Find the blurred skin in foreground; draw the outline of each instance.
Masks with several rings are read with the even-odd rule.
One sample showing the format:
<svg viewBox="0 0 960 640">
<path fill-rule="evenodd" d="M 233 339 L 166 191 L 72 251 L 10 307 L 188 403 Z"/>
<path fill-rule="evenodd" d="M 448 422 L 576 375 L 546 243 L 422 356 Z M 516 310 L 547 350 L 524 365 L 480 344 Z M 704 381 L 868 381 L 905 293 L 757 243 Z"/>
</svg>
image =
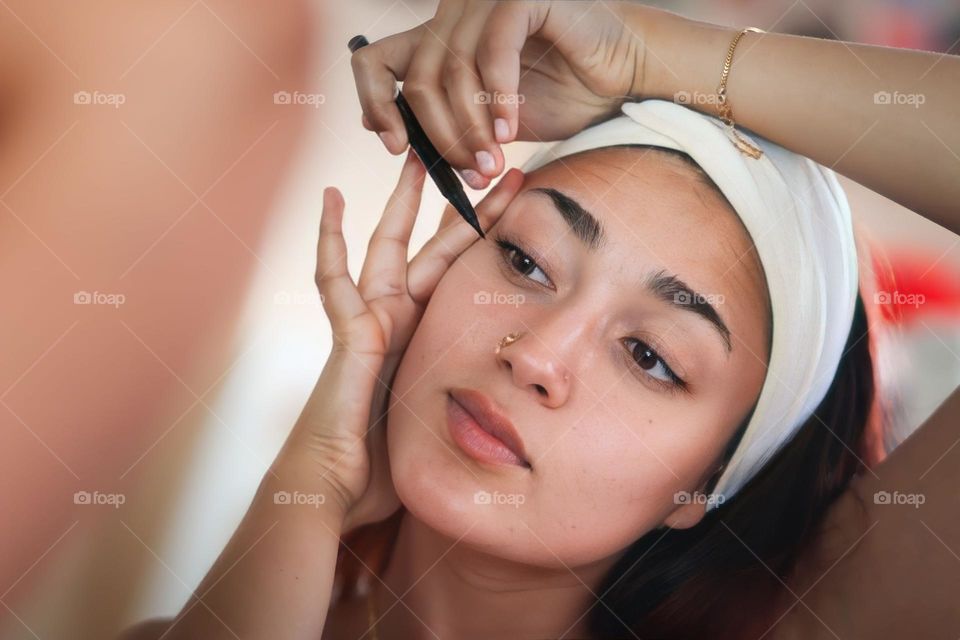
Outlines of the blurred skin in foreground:
<svg viewBox="0 0 960 640">
<path fill-rule="evenodd" d="M 32 570 L 44 555 L 69 546 L 72 526 L 80 519 L 73 495 L 78 491 L 122 492 L 137 476 L 138 460 L 175 420 L 197 405 L 230 366 L 228 345 L 272 199 L 296 149 L 309 107 L 274 103 L 273 92 L 306 90 L 312 16 L 305 0 L 284 4 L 284 10 L 248 0 L 134 4 L 112 0 L 90 3 L 9 1 L 0 12 L 0 82 L 3 92 L 3 152 L 0 159 L 0 284 L 3 295 L 0 379 L 0 463 L 6 476 L 0 488 L 0 509 L 8 526 L 0 528 L 0 587 L 6 616 L 41 572 Z"/>
</svg>

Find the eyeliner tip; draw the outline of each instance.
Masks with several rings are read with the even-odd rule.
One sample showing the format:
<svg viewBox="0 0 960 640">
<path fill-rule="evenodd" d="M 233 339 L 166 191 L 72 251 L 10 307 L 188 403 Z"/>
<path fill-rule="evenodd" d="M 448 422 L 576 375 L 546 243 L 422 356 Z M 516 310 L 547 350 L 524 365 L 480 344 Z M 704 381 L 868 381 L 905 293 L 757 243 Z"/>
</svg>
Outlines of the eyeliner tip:
<svg viewBox="0 0 960 640">
<path fill-rule="evenodd" d="M 485 239 L 485 235 L 478 221 L 475 216 L 472 220 L 468 220 L 472 228 L 474 228 L 482 239 Z"/>
<path fill-rule="evenodd" d="M 451 195 L 447 196 L 448 200 L 454 207 L 460 215 L 478 234 L 483 239 L 485 239 L 485 235 L 482 229 L 477 215 L 475 211 L 461 188 L 461 189 Z"/>
</svg>

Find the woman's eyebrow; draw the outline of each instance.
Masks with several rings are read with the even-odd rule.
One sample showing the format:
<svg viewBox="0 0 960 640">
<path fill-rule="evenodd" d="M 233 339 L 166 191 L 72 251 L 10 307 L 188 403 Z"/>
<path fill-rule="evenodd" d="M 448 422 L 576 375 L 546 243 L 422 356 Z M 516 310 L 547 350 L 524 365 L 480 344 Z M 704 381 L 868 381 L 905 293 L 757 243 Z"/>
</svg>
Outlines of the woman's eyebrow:
<svg viewBox="0 0 960 640">
<path fill-rule="evenodd" d="M 715 308 L 707 301 L 707 297 L 695 291 L 677 276 L 662 269 L 646 276 L 643 281 L 643 287 L 652 293 L 659 299 L 677 308 L 697 314 L 712 324 L 722 340 L 728 354 L 732 351 L 730 332 Z M 590 252 L 602 246 L 605 240 L 603 227 L 599 220 L 586 210 L 574 199 L 556 189 L 539 187 L 530 189 L 529 192 L 543 194 L 549 197 L 558 212 L 574 234 L 586 247 Z"/>
<path fill-rule="evenodd" d="M 529 193 L 539 193 L 547 195 L 552 201 L 555 207 L 576 237 L 585 245 L 588 251 L 593 251 L 602 246 L 605 241 L 605 236 L 603 227 L 599 220 L 586 210 L 574 199 L 554 188 L 530 188 Z"/>
<path fill-rule="evenodd" d="M 730 338 L 730 331 L 714 307 L 708 302 L 707 297 L 696 292 L 679 278 L 665 270 L 661 269 L 645 277 L 643 286 L 661 300 L 677 308 L 692 312 L 707 320 L 716 330 L 723 341 L 728 354 L 733 350 Z"/>
</svg>

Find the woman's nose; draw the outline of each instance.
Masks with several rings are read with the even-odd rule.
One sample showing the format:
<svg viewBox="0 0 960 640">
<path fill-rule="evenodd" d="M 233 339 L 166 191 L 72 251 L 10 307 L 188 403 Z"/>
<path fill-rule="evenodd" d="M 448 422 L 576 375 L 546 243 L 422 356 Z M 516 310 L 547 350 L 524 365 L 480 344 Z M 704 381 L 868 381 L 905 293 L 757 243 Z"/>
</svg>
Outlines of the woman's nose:
<svg viewBox="0 0 960 640">
<path fill-rule="evenodd" d="M 497 354 L 498 364 L 510 372 L 515 385 L 534 394 L 540 403 L 553 408 L 559 407 L 566 402 L 570 392 L 573 375 L 569 368 L 565 365 L 561 356 L 539 335 L 529 327 L 524 327 L 517 340 L 501 348 Z"/>
</svg>

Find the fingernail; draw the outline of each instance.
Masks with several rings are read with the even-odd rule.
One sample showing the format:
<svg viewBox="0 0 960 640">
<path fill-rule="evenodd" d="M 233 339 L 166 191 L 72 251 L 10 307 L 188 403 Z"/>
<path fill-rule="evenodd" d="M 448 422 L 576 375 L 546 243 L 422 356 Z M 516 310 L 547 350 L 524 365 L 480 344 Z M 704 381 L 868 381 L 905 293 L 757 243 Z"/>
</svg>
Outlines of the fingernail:
<svg viewBox="0 0 960 640">
<path fill-rule="evenodd" d="M 487 151 L 483 150 L 475 153 L 477 164 L 481 171 L 481 172 L 489 174 L 495 172 L 495 162 L 492 154 Z"/>
<path fill-rule="evenodd" d="M 484 185 L 485 179 L 478 173 L 469 169 L 465 169 L 461 171 L 462 177 L 468 185 L 475 189 L 482 189 Z"/>
<path fill-rule="evenodd" d="M 494 122 L 495 135 L 497 142 L 504 143 L 509 141 L 510 133 L 510 129 L 509 124 L 506 119 L 500 118 L 496 118 Z"/>
<path fill-rule="evenodd" d="M 378 135 L 385 146 L 392 154 L 393 152 L 394 138 L 391 133 L 387 132 L 378 132 Z"/>
</svg>

